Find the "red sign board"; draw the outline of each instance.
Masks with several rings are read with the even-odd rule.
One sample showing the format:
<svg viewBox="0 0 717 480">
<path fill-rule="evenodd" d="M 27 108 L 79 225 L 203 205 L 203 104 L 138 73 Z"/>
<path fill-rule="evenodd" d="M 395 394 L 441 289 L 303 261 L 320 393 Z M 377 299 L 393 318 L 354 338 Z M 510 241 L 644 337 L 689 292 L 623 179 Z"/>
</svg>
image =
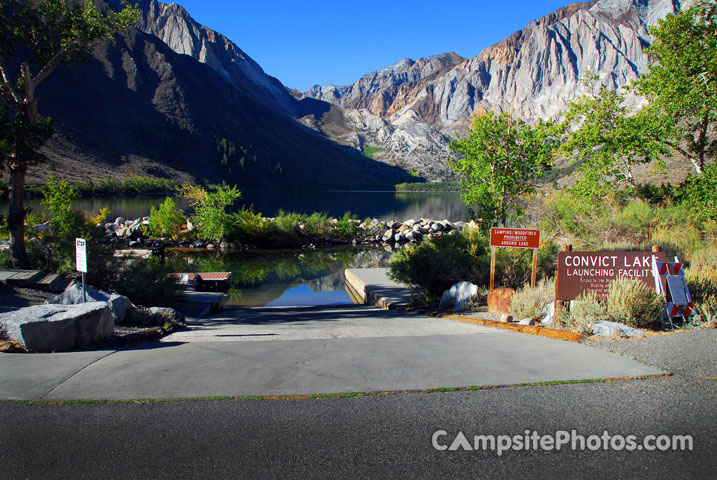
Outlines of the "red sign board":
<svg viewBox="0 0 717 480">
<path fill-rule="evenodd" d="M 665 252 L 618 252 L 601 251 L 597 252 L 558 252 L 558 285 L 556 293 L 556 300 L 573 300 L 584 292 L 593 292 L 600 298 L 607 298 L 610 283 L 619 277 L 635 278 L 651 286 L 655 285 L 651 269 L 653 255 L 660 262 L 665 262 Z"/>
<path fill-rule="evenodd" d="M 493 247 L 508 247 L 519 248 L 538 249 L 540 245 L 540 230 L 509 228 L 501 228 L 496 227 L 491 228 L 490 245 Z"/>
</svg>

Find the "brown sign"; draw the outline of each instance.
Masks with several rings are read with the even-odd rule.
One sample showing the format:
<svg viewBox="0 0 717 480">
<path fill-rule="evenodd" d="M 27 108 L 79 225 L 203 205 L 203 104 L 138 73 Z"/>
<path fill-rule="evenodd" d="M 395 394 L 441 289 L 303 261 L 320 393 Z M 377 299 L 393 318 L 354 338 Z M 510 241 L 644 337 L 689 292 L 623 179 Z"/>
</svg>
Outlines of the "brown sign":
<svg viewBox="0 0 717 480">
<path fill-rule="evenodd" d="M 599 298 L 607 298 L 610 282 L 620 277 L 635 278 L 649 285 L 654 287 L 654 278 L 652 274 L 652 257 L 656 255 L 657 261 L 665 262 L 665 252 L 558 252 L 558 283 L 556 294 L 556 300 L 572 300 L 578 297 L 582 292 L 595 292 Z"/>
<path fill-rule="evenodd" d="M 538 249 L 540 245 L 540 230 L 509 228 L 501 228 L 496 227 L 491 228 L 490 245 L 493 247 L 506 247 L 521 248 Z"/>
</svg>

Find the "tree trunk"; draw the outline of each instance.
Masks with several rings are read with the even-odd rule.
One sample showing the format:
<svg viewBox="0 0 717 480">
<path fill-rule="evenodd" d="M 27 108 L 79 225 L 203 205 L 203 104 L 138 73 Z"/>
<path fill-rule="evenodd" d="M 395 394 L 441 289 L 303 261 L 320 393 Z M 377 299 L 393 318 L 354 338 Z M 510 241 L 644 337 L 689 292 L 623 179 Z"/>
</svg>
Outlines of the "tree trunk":
<svg viewBox="0 0 717 480">
<path fill-rule="evenodd" d="M 9 169 L 9 180 L 8 191 L 9 195 L 8 218 L 8 224 L 10 236 L 10 244 L 13 268 L 22 269 L 30 269 L 30 263 L 26 251 L 24 237 L 25 212 L 24 201 L 24 186 L 27 169 L 27 165 L 22 164 Z"/>
</svg>

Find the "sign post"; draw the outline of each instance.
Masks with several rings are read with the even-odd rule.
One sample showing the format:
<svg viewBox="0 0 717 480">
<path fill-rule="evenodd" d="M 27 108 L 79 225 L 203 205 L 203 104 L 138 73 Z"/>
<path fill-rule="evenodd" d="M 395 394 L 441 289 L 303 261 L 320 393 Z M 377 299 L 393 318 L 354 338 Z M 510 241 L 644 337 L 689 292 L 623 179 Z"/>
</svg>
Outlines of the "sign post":
<svg viewBox="0 0 717 480">
<path fill-rule="evenodd" d="M 86 244 L 86 240 L 81 238 L 76 238 L 76 270 L 82 273 L 83 302 L 86 303 L 86 288 L 85 275 L 87 271 L 87 261 Z"/>
<path fill-rule="evenodd" d="M 537 269 L 538 251 L 540 244 L 540 230 L 511 228 L 503 228 L 493 227 L 491 230 L 490 240 L 491 250 L 490 291 L 494 290 L 496 247 L 504 247 L 533 249 L 533 257 L 531 279 L 531 287 L 535 287 L 537 276 Z"/>
</svg>

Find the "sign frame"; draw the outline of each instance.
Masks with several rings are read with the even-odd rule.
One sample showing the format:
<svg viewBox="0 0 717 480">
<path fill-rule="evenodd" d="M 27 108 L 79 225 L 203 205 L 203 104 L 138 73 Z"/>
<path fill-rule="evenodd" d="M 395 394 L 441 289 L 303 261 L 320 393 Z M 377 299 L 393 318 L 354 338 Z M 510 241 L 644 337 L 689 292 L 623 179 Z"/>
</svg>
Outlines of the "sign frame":
<svg viewBox="0 0 717 480">
<path fill-rule="evenodd" d="M 76 245 L 76 270 L 82 273 L 82 281 L 83 299 L 83 303 L 86 303 L 86 281 L 85 276 L 87 272 L 87 241 L 82 238 L 76 238 L 75 247 Z"/>
<path fill-rule="evenodd" d="M 535 288 L 537 278 L 538 250 L 540 246 L 541 231 L 537 229 L 507 228 L 503 227 L 492 227 L 490 233 L 491 256 L 490 279 L 490 291 L 494 291 L 494 283 L 496 260 L 496 248 L 512 248 L 533 249 L 531 280 L 531 287 Z"/>
</svg>

